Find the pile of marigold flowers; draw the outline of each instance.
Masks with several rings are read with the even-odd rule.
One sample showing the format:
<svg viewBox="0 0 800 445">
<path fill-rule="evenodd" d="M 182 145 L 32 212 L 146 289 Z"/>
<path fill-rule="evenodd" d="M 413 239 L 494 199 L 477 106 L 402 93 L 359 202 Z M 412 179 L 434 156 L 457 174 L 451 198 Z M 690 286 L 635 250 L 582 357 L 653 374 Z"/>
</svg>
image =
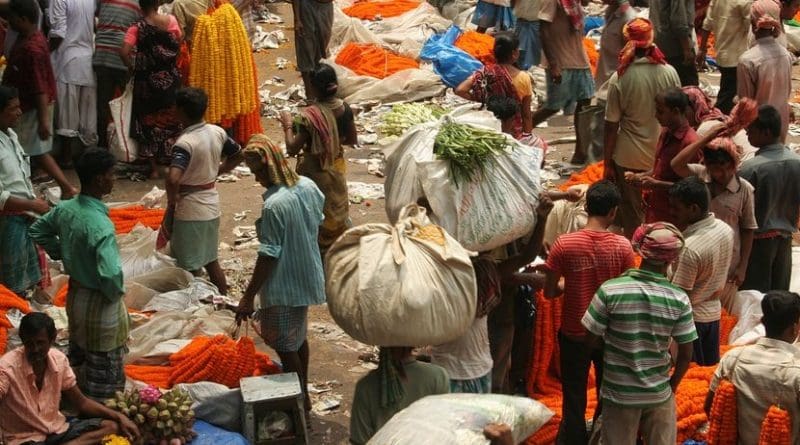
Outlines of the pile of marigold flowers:
<svg viewBox="0 0 800 445">
<path fill-rule="evenodd" d="M 170 366 L 125 365 L 125 372 L 127 377 L 147 383 L 159 388 L 170 388 L 179 383 L 193 383 L 203 381 L 219 383 L 232 388 L 237 388 L 242 377 L 280 373 L 280 369 L 266 354 L 256 351 L 253 341 L 250 337 L 243 337 L 236 341 L 225 335 L 218 335 L 213 337 L 202 336 L 196 337 L 185 347 L 170 357 Z"/>
<path fill-rule="evenodd" d="M 7 316 L 7 312 L 12 309 L 16 309 L 26 314 L 32 311 L 28 302 L 4 286 L 0 284 L 0 355 L 4 354 L 6 351 L 8 339 L 8 330 L 13 327 Z"/>
<path fill-rule="evenodd" d="M 109 209 L 109 217 L 114 224 L 115 228 L 117 234 L 128 234 L 138 223 L 153 229 L 158 229 L 162 222 L 165 213 L 165 209 L 150 209 L 140 205 L 135 205 L 118 208 L 113 208 Z"/>
</svg>

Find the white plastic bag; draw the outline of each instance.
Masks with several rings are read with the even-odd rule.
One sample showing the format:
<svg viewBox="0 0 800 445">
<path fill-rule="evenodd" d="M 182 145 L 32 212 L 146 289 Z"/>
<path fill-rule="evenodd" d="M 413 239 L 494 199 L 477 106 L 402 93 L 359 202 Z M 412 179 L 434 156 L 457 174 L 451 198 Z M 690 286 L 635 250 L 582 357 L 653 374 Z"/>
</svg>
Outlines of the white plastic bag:
<svg viewBox="0 0 800 445">
<path fill-rule="evenodd" d="M 110 101 L 109 104 L 114 127 L 113 134 L 109 132 L 109 148 L 111 152 L 119 161 L 129 163 L 135 161 L 138 156 L 138 143 L 130 137 L 130 130 L 132 114 L 133 83 L 129 82 L 121 96 Z"/>
<path fill-rule="evenodd" d="M 737 323 L 730 333 L 728 339 L 730 345 L 742 345 L 751 344 L 765 335 L 765 329 L 761 323 L 761 319 L 763 315 L 761 304 L 764 294 L 758 291 L 752 290 L 746 291 L 739 291 L 734 297 L 732 312 L 738 319 Z"/>
<path fill-rule="evenodd" d="M 391 418 L 369 441 L 367 445 L 488 445 L 489 441 L 483 435 L 484 428 L 491 423 L 503 423 L 511 426 L 513 443 L 522 443 L 550 420 L 554 413 L 538 401 L 525 397 L 517 397 L 493 394 L 447 394 L 426 397 L 417 401 Z"/>
<path fill-rule="evenodd" d="M 117 237 L 123 271 L 124 280 L 130 280 L 138 276 L 167 267 L 175 267 L 175 259 L 156 251 L 156 241 L 158 234 L 155 230 L 151 229 L 140 224 L 137 224 L 130 233 Z"/>
<path fill-rule="evenodd" d="M 326 258 L 326 287 L 329 309 L 337 324 L 354 339 L 367 344 L 386 346 L 413 346 L 447 343 L 459 337 L 471 326 L 476 313 L 477 293 L 474 271 L 468 252 L 441 229 L 432 225 L 421 207 L 409 205 L 401 213 L 398 223 L 393 227 L 387 224 L 367 224 L 347 230 L 331 248 Z M 440 235 L 444 244 L 417 237 L 424 226 L 426 231 Z"/>
<path fill-rule="evenodd" d="M 219 295 L 219 291 L 216 286 L 209 282 L 200 278 L 195 278 L 187 288 L 175 290 L 157 295 L 145 306 L 144 311 L 157 311 L 155 312 L 193 310 L 202 306 L 201 300 L 213 298 L 215 295 Z"/>
<path fill-rule="evenodd" d="M 487 167 L 485 173 L 471 182 L 457 185 L 451 180 L 449 162 L 434 159 L 433 148 L 436 136 L 443 123 L 450 121 L 498 131 L 498 122 L 489 112 L 465 110 L 461 108 L 437 121 L 413 127 L 395 144 L 386 164 L 386 206 L 388 218 L 393 221 L 398 209 L 425 196 L 432 210 L 431 219 L 451 234 L 467 249 L 477 251 L 488 251 L 509 243 L 530 233 L 536 222 L 536 210 L 541 189 L 539 172 L 543 153 L 539 148 L 526 146 L 508 137 L 510 148 L 495 157 Z"/>
<path fill-rule="evenodd" d="M 446 88 L 439 75 L 430 70 L 424 69 L 408 69 L 397 72 L 383 79 L 358 75 L 346 68 L 335 63 L 334 59 L 323 61 L 332 66 L 336 72 L 339 86 L 338 91 L 339 96 L 349 103 L 354 104 L 373 101 L 377 101 L 385 104 L 390 103 L 416 101 L 438 96 L 444 92 Z"/>
</svg>

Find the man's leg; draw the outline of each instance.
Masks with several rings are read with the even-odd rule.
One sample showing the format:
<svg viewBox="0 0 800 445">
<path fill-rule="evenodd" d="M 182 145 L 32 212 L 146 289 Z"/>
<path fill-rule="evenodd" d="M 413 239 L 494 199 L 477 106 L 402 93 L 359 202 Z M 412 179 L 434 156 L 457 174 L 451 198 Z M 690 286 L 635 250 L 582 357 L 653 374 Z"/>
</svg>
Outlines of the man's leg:
<svg viewBox="0 0 800 445">
<path fill-rule="evenodd" d="M 589 141 L 584 140 L 584 135 L 578 125 L 585 125 L 581 122 L 583 118 L 590 120 L 592 116 L 589 114 L 584 114 L 584 110 L 588 108 L 591 104 L 591 99 L 587 100 L 581 100 L 577 102 L 574 114 L 574 122 L 576 139 L 575 150 L 570 162 L 573 164 L 585 164 L 588 159 L 588 147 L 591 142 L 591 137 Z M 590 128 L 591 126 L 591 120 L 585 124 Z"/>
<path fill-rule="evenodd" d="M 293 372 L 297 373 L 304 396 L 306 409 L 310 410 L 310 399 L 307 392 L 307 381 L 309 350 L 306 338 L 307 324 L 307 307 L 272 306 L 261 310 L 261 335 L 267 345 L 274 349 L 278 353 L 284 373 Z"/>
<path fill-rule="evenodd" d="M 745 279 L 740 288 L 742 290 L 757 290 L 763 293 L 770 291 L 773 287 L 772 278 L 773 274 L 772 271 L 777 253 L 777 245 L 774 238 L 767 238 L 765 239 L 754 239 Z"/>
<path fill-rule="evenodd" d="M 616 180 L 615 182 L 620 191 L 622 198 L 617 217 L 617 222 L 624 230 L 626 237 L 631 239 L 636 229 L 641 225 L 644 220 L 644 211 L 641 190 L 633 186 L 625 180 L 624 175 L 627 169 L 615 164 L 614 167 Z"/>
<path fill-rule="evenodd" d="M 694 63 L 686 64 L 684 62 L 683 57 L 674 57 L 666 59 L 668 63 L 675 68 L 679 76 L 682 86 L 699 85 L 699 77 Z"/>
<path fill-rule="evenodd" d="M 114 397 L 115 392 L 123 390 L 125 385 L 126 379 L 124 372 L 124 355 L 127 349 L 123 346 L 108 352 L 94 351 L 86 351 L 76 345 L 70 344 L 70 365 L 78 368 L 78 385 L 84 395 L 102 404 L 106 399 Z"/>
<path fill-rule="evenodd" d="M 701 366 L 710 366 L 719 363 L 719 321 L 705 323 L 701 322 L 695 322 L 698 339 L 693 342 L 693 361 Z"/>
<path fill-rule="evenodd" d="M 513 394 L 527 396 L 527 383 L 532 358 L 533 338 L 534 333 L 533 326 L 521 326 L 515 323 L 511 352 L 511 362 L 508 379 L 509 387 Z"/>
<path fill-rule="evenodd" d="M 676 409 L 674 396 L 671 396 L 666 402 L 656 407 L 644 409 L 642 413 L 642 417 L 640 429 L 644 440 L 647 445 L 672 445 L 676 443 L 677 438 Z"/>
<path fill-rule="evenodd" d="M 610 404 L 605 404 L 603 413 L 602 438 L 602 444 L 625 445 L 635 445 L 637 441 L 639 426 L 642 413 L 642 409 L 632 408 L 625 408 Z M 672 444 L 676 441 L 673 439 Z"/>
<path fill-rule="evenodd" d="M 557 445 L 585 445 L 588 440 L 585 417 L 587 398 L 587 382 L 590 363 L 590 356 L 583 343 L 573 341 L 559 334 L 560 358 L 560 363 L 562 383 L 562 418 L 556 442 Z"/>
<path fill-rule="evenodd" d="M 510 394 L 509 374 L 511 363 L 512 348 L 515 332 L 514 308 L 516 295 L 504 288 L 503 295 L 499 304 L 488 316 L 488 329 L 491 355 L 493 360 L 492 379 L 492 393 Z"/>
<path fill-rule="evenodd" d="M 113 99 L 114 83 L 110 68 L 104 67 L 94 67 L 96 76 L 97 94 L 97 121 L 98 147 L 108 148 L 109 144 L 107 132 L 107 127 L 111 120 L 111 113 L 108 103 Z"/>
<path fill-rule="evenodd" d="M 778 237 L 773 240 L 775 240 L 775 259 L 772 270 L 772 290 L 789 290 L 790 286 L 792 270 L 792 237 Z"/>
<path fill-rule="evenodd" d="M 600 394 L 602 384 L 603 372 L 603 357 L 604 353 L 602 347 L 601 349 L 597 349 L 590 352 L 591 361 L 594 365 L 595 377 L 595 390 L 597 402 L 593 419 L 596 422 L 602 413 L 602 400 Z"/>
<path fill-rule="evenodd" d="M 736 95 L 737 87 L 737 67 L 721 67 L 720 70 L 721 75 L 720 84 L 720 88 L 715 106 L 727 115 L 730 113 L 734 105 L 734 99 Z"/>
<path fill-rule="evenodd" d="M 228 287 L 226 278 L 225 274 L 220 265 L 218 259 L 204 266 L 209 276 L 210 281 L 217 287 L 222 295 L 227 295 L 228 291 Z"/>
</svg>

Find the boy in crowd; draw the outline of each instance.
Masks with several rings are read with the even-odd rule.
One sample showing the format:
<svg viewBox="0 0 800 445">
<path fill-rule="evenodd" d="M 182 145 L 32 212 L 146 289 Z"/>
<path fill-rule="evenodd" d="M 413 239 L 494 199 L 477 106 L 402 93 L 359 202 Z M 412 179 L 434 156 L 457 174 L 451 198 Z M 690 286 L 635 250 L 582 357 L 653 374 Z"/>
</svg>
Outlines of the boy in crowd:
<svg viewBox="0 0 800 445">
<path fill-rule="evenodd" d="M 547 277 L 544 297 L 553 298 L 561 294 L 557 284 L 564 276 L 563 307 L 561 329 L 559 333 L 563 404 L 562 419 L 557 442 L 578 445 L 588 443 L 585 420 L 587 380 L 590 368 L 593 363 L 597 381 L 602 381 L 602 348 L 592 350 L 585 344 L 586 330 L 581 324 L 581 320 L 595 293 L 604 282 L 617 277 L 634 266 L 634 253 L 629 242 L 625 237 L 609 232 L 608 228 L 615 220 L 621 196 L 615 185 L 607 180 L 593 183 L 586 193 L 586 209 L 589 217 L 586 226 L 577 232 L 560 236 L 551 247 L 544 267 Z M 595 418 L 600 411 L 598 406 Z"/>
<path fill-rule="evenodd" d="M 726 285 L 734 244 L 734 233 L 730 226 L 709 213 L 709 192 L 704 182 L 694 176 L 675 183 L 669 190 L 669 204 L 677 225 L 682 228 L 686 245 L 672 265 L 672 283 L 688 293 L 698 338 L 694 343 L 693 361 L 702 366 L 715 365 L 719 360 L 719 322 L 721 315 L 720 295 Z"/>
<path fill-rule="evenodd" d="M 744 281 L 741 288 L 767 292 L 771 290 L 789 290 L 792 262 L 792 235 L 797 229 L 798 218 L 800 218 L 800 156 L 790 150 L 780 142 L 782 121 L 777 109 L 769 105 L 762 105 L 758 111 L 758 116 L 749 126 L 747 132 L 750 143 L 758 149 L 755 157 L 742 164 L 739 174 L 754 186 L 755 215 L 758 227 L 755 233 L 751 255 Z"/>
</svg>

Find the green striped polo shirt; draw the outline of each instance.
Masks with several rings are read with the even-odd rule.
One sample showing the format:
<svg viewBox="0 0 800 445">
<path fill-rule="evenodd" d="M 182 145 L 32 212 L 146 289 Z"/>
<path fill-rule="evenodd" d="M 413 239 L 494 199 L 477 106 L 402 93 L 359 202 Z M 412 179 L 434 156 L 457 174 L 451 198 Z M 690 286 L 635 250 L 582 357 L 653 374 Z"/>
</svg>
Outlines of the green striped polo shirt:
<svg viewBox="0 0 800 445">
<path fill-rule="evenodd" d="M 658 405 L 668 400 L 672 394 L 669 384 L 671 366 L 668 348 L 671 337 L 680 344 L 690 343 L 697 339 L 689 298 L 683 290 L 671 284 L 663 275 L 639 269 L 630 269 L 619 277 L 606 282 L 599 288 L 582 320 L 584 327 L 590 332 L 603 338 L 605 342 L 603 377 L 601 392 L 602 399 L 610 403 L 630 407 L 644 408 Z"/>
</svg>

